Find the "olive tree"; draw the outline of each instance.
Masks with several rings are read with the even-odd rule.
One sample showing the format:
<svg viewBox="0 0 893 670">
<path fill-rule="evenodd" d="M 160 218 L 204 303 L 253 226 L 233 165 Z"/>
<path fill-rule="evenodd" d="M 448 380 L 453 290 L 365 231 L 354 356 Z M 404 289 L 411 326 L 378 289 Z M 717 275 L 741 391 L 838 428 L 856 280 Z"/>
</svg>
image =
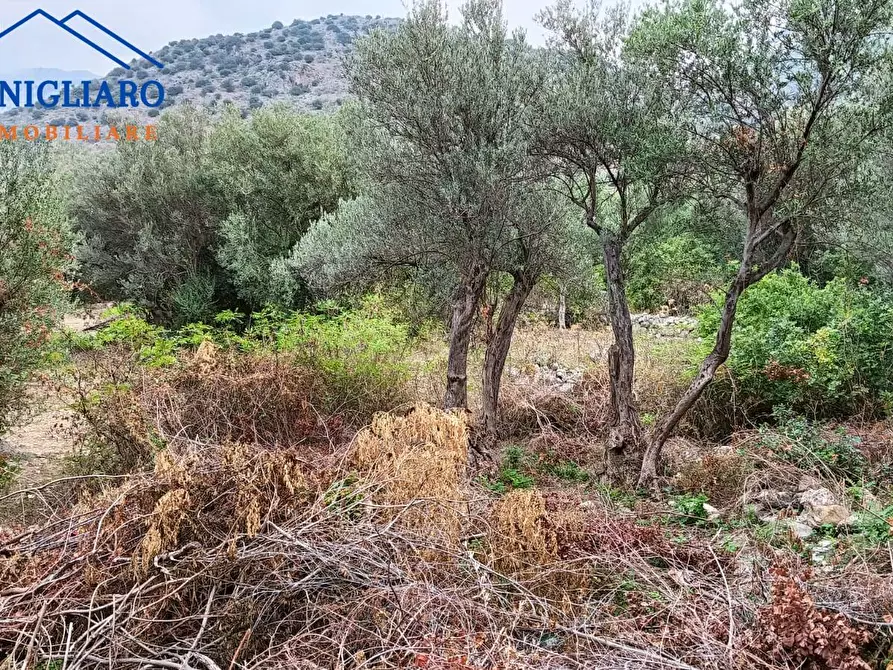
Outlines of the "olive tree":
<svg viewBox="0 0 893 670">
<path fill-rule="evenodd" d="M 628 31 L 627 11 L 622 5 L 603 15 L 593 1 L 580 11 L 568 0 L 563 0 L 540 16 L 542 24 L 553 33 L 550 85 L 537 120 L 537 151 L 549 161 L 551 170 L 566 197 L 578 208 L 581 221 L 599 237 L 607 285 L 607 307 L 614 338 L 608 357 L 612 408 L 607 456 L 609 469 L 615 473 L 625 455 L 641 444 L 642 428 L 634 398 L 635 353 L 622 253 L 630 238 L 664 206 L 682 196 L 688 145 L 675 123 L 676 96 L 639 64 L 625 57 L 624 44 Z"/>
<path fill-rule="evenodd" d="M 531 218 L 536 208 L 528 185 L 537 178 L 528 146 L 529 116 L 543 83 L 537 55 L 528 45 L 522 33 L 508 34 L 498 0 L 474 0 L 463 7 L 461 24 L 452 26 L 441 1 L 423 0 L 413 6 L 407 19 L 393 32 L 378 31 L 359 41 L 348 66 L 352 89 L 360 100 L 353 139 L 369 183 L 370 194 L 388 215 L 379 229 L 383 235 L 376 247 L 380 258 L 390 258 L 396 263 L 440 263 L 450 266 L 457 282 L 452 295 L 445 407 L 467 407 L 467 360 L 472 331 L 490 273 L 503 268 L 513 276 L 514 286 L 506 301 L 505 327 L 512 330 L 515 318 L 508 315 L 528 295 L 534 272 L 528 236 L 518 232 L 544 226 Z"/>
<path fill-rule="evenodd" d="M 240 297 L 253 309 L 268 303 L 289 307 L 299 305 L 304 297 L 303 281 L 286 262 L 293 247 L 314 220 L 336 208 L 340 198 L 351 197 L 355 185 L 345 137 L 339 117 L 302 114 L 279 104 L 260 110 L 248 120 L 243 119 L 233 107 L 216 126 L 210 142 L 211 173 L 214 177 L 228 214 L 219 224 L 216 256 Z"/>
<path fill-rule="evenodd" d="M 703 190 L 730 202 L 745 226 L 739 268 L 728 286 L 714 346 L 691 383 L 668 414 L 659 421 L 649 440 L 640 475 L 640 485 L 654 481 L 663 445 L 715 376 L 718 367 L 728 360 L 737 305 L 743 292 L 784 263 L 798 238 L 848 193 L 842 186 L 872 149 L 878 134 L 889 123 L 890 64 L 888 40 L 893 4 L 888 0 L 745 0 L 733 8 L 713 0 L 685 0 L 644 14 L 629 43 L 630 50 L 652 69 L 652 75 L 687 100 L 686 110 L 677 119 L 697 144 L 699 182 Z"/>
<path fill-rule="evenodd" d="M 119 142 L 114 149 L 82 157 L 75 178 L 76 188 L 71 207 L 74 223 L 83 240 L 77 250 L 83 278 L 95 293 L 106 299 L 131 301 L 150 310 L 157 319 L 172 320 L 180 287 L 203 283 L 211 287 L 210 295 L 205 292 L 206 302 L 213 303 L 213 285 L 224 282 L 214 258 L 219 221 L 227 215 L 210 174 L 209 147 L 212 121 L 206 112 L 186 106 L 166 113 L 160 118 L 158 140 L 153 142 Z"/>
</svg>

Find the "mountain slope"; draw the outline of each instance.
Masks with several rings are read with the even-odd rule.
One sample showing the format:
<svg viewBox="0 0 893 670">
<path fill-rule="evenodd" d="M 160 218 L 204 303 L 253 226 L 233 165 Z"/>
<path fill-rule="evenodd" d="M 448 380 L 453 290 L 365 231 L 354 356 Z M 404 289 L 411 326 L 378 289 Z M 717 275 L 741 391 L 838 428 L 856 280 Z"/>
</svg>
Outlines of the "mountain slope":
<svg viewBox="0 0 893 670">
<path fill-rule="evenodd" d="M 349 90 L 343 71 L 343 57 L 350 50 L 355 39 L 377 28 L 392 29 L 400 20 L 368 16 L 331 15 L 309 21 L 295 20 L 289 26 L 277 21 L 272 27 L 249 34 L 220 35 L 173 42 L 151 55 L 166 66 L 161 70 L 143 59 L 131 61 L 131 72 L 119 67 L 108 74 L 105 80 L 131 79 L 141 83 L 155 79 L 165 86 L 166 99 L 161 109 L 189 102 L 215 109 L 230 101 L 246 113 L 274 101 L 286 101 L 299 109 L 310 111 L 331 109 L 339 106 Z M 116 110 L 64 109 L 35 109 L 13 109 L 0 116 L 0 122 L 7 125 L 32 123 L 58 125 L 107 123 Z M 145 122 L 158 115 L 158 110 L 127 110 L 127 115 Z"/>
</svg>

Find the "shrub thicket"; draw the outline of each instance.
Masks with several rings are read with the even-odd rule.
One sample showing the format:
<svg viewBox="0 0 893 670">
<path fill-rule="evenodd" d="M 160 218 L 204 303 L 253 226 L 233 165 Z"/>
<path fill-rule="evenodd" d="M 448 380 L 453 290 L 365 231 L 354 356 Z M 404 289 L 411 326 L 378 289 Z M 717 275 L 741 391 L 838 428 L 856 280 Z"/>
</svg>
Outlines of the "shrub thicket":
<svg viewBox="0 0 893 670">
<path fill-rule="evenodd" d="M 822 286 L 802 275 L 795 266 L 770 276 L 747 291 L 739 304 L 731 355 L 727 364 L 731 377 L 723 383 L 733 384 L 737 399 L 751 415 L 767 412 L 777 405 L 814 417 L 842 416 L 865 411 L 874 412 L 883 409 L 893 396 L 893 349 L 889 338 L 893 328 L 893 304 L 885 294 L 862 284 L 836 279 Z M 699 313 L 701 334 L 706 338 L 715 333 L 720 315 L 720 296 L 716 296 L 716 302 Z"/>
<path fill-rule="evenodd" d="M 209 321 L 217 309 L 259 309 L 269 302 L 286 309 L 306 303 L 308 296 L 300 276 L 285 260 L 311 221 L 336 207 L 339 198 L 350 195 L 353 183 L 338 119 L 307 116 L 279 107 L 263 111 L 246 121 L 234 110 L 215 123 L 205 112 L 188 108 L 161 116 L 158 142 L 119 143 L 116 150 L 81 172 L 78 193 L 72 212 L 85 241 L 78 251 L 85 279 L 103 298 L 131 302 L 150 312 L 155 320 L 178 326 L 195 321 Z"/>
<path fill-rule="evenodd" d="M 53 173 L 46 147 L 27 143 L 2 142 L 0 146 L 0 433 L 6 428 L 16 410 L 22 407 L 24 387 L 31 373 L 40 363 L 48 345 L 50 332 L 66 303 L 69 286 L 65 279 L 65 272 L 72 267 L 70 231 L 59 196 L 59 185 Z"/>
</svg>

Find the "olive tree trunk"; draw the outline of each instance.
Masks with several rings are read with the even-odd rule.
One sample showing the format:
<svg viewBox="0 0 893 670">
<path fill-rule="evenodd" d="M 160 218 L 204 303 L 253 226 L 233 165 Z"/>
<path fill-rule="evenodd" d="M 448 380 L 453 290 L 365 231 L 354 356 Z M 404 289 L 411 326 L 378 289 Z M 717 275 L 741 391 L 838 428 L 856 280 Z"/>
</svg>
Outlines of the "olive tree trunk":
<svg viewBox="0 0 893 670">
<path fill-rule="evenodd" d="M 558 327 L 561 331 L 567 329 L 567 300 L 566 293 L 567 295 L 566 287 L 562 284 L 559 289 L 559 300 L 557 317 Z"/>
<path fill-rule="evenodd" d="M 478 272 L 466 280 L 457 288 L 453 302 L 449 340 L 449 349 L 447 365 L 447 386 L 444 401 L 444 409 L 459 408 L 467 409 L 468 404 L 467 381 L 467 367 L 468 355 L 476 314 L 484 292 L 486 273 Z"/>
<path fill-rule="evenodd" d="M 638 484 L 642 487 L 653 484 L 657 478 L 661 452 L 666 442 L 712 381 L 719 367 L 727 361 L 731 350 L 733 327 L 739 301 L 745 290 L 782 265 L 791 249 L 796 238 L 796 231 L 786 222 L 773 226 L 767 231 L 761 231 L 760 215 L 752 215 L 741 266 L 738 272 L 727 290 L 714 346 L 700 366 L 698 374 L 677 402 L 672 411 L 661 420 L 652 433 L 643 458 Z M 776 234 L 782 237 L 775 245 L 775 253 L 757 268 L 754 262 L 756 250 L 763 243 L 771 240 Z M 750 206 L 750 212 L 756 211 L 756 206 Z"/>
<path fill-rule="evenodd" d="M 487 445 L 492 446 L 498 438 L 499 398 L 502 377 L 518 317 L 535 284 L 536 278 L 530 273 L 520 272 L 513 276 L 513 284 L 502 305 L 494 331 L 486 349 L 483 373 L 483 410 L 484 438 Z"/>
<path fill-rule="evenodd" d="M 608 352 L 608 363 L 611 403 L 610 409 L 608 442 L 606 452 L 607 475 L 613 479 L 620 474 L 626 453 L 637 448 L 641 440 L 642 429 L 634 394 L 635 357 L 632 322 L 625 291 L 625 283 L 621 260 L 622 242 L 610 232 L 602 235 L 602 245 L 606 274 L 608 309 L 614 340 Z"/>
</svg>

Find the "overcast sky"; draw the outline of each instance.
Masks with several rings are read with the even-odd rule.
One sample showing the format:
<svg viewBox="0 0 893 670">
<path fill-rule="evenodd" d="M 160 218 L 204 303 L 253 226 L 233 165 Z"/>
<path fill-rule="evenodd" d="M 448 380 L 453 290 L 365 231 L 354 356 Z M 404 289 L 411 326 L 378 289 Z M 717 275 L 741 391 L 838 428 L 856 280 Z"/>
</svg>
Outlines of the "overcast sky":
<svg viewBox="0 0 893 670">
<path fill-rule="evenodd" d="M 0 32 L 39 8 L 60 19 L 76 9 L 83 11 L 144 51 L 154 51 L 174 40 L 237 32 L 248 33 L 268 27 L 277 19 L 287 23 L 296 18 L 311 19 L 330 14 L 365 14 L 403 17 L 407 11 L 402 0 L 230 0 L 143 0 L 139 2 L 123 2 L 116 0 L 0 0 Z M 49 68 L 89 71 L 103 75 L 116 65 L 46 20 L 35 19 L 0 40 L 0 74 L 28 68 Z M 526 27 L 533 41 L 542 42 L 542 32 L 531 18 L 551 0 L 505 0 L 505 12 L 510 25 Z M 87 24 L 75 19 L 71 26 L 124 60 L 131 59 Z M 448 0 L 452 16 L 456 16 L 463 0 Z"/>
</svg>

